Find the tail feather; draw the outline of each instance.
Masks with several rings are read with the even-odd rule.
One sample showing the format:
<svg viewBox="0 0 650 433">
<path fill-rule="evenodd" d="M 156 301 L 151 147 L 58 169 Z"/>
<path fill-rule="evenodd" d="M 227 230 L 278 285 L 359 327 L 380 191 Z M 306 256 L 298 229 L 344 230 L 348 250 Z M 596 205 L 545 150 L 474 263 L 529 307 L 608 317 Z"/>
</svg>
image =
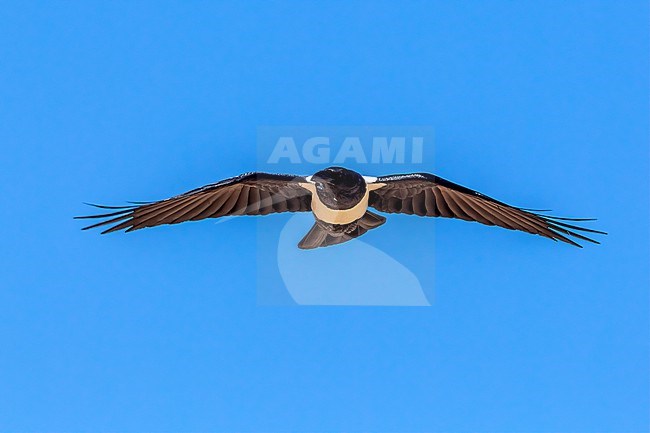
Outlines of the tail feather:
<svg viewBox="0 0 650 433">
<path fill-rule="evenodd" d="M 386 220 L 386 218 L 382 216 L 376 214 L 369 211 L 367 211 L 364 215 L 357 223 L 357 225 L 363 227 L 366 231 L 380 226 L 384 224 Z"/>
<path fill-rule="evenodd" d="M 386 222 L 385 217 L 367 211 L 361 219 L 356 222 L 356 227 L 349 232 L 334 232 L 322 226 L 316 222 L 309 231 L 299 243 L 298 247 L 302 249 L 311 249 L 340 244 L 361 236 L 370 230 L 380 226 Z"/>
</svg>

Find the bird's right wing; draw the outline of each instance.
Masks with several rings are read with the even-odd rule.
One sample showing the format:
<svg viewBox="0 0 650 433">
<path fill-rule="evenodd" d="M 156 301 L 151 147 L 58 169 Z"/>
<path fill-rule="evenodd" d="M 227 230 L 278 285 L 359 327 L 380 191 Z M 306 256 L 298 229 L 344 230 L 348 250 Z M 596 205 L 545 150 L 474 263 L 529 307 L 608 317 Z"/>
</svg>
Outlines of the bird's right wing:
<svg viewBox="0 0 650 433">
<path fill-rule="evenodd" d="M 606 234 L 603 232 L 576 226 L 563 221 L 587 221 L 591 219 L 560 218 L 532 212 L 528 210 L 508 205 L 478 192 L 428 173 L 416 173 L 378 177 L 370 186 L 369 205 L 382 212 L 412 214 L 422 216 L 454 218 L 482 223 L 539 235 L 555 240 L 559 240 L 580 247 L 571 237 L 595 243 L 599 243 L 577 232 L 577 231 Z"/>
<path fill-rule="evenodd" d="M 75 217 L 79 219 L 100 218 L 105 220 L 84 228 L 88 229 L 113 224 L 101 233 L 107 233 L 119 230 L 133 231 L 142 228 L 166 224 L 173 224 L 231 215 L 265 215 L 271 213 L 311 211 L 311 193 L 299 184 L 305 182 L 305 177 L 262 173 L 248 173 L 193 190 L 168 199 L 139 205 L 116 207 L 93 205 L 100 208 L 113 210 L 112 212 L 98 215 Z"/>
</svg>

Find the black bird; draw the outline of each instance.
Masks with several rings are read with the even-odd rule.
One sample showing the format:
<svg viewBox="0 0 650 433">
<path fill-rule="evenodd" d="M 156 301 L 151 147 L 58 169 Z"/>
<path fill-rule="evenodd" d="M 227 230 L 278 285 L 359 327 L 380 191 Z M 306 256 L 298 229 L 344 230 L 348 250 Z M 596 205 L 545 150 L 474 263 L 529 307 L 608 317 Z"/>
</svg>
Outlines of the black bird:
<svg viewBox="0 0 650 433">
<path fill-rule="evenodd" d="M 316 222 L 297 246 L 302 249 L 310 249 L 338 244 L 348 241 L 384 224 L 386 218 L 369 211 L 370 207 L 380 212 L 411 214 L 421 216 L 455 218 L 539 235 L 580 247 L 572 238 L 594 243 L 598 242 L 578 232 L 605 234 L 605 232 L 580 227 L 566 222 L 589 221 L 593 219 L 560 218 L 541 214 L 528 209 L 514 207 L 477 192 L 434 175 L 425 173 L 402 174 L 377 177 L 367 177 L 341 167 L 330 167 L 307 177 L 264 173 L 249 173 L 204 186 L 164 200 L 119 207 L 92 205 L 112 212 L 99 215 L 84 216 L 75 218 L 100 218 L 104 220 L 85 228 L 83 230 L 113 224 L 101 234 L 120 230 L 131 231 L 142 228 L 231 215 L 261 215 L 284 212 L 313 212 Z"/>
</svg>

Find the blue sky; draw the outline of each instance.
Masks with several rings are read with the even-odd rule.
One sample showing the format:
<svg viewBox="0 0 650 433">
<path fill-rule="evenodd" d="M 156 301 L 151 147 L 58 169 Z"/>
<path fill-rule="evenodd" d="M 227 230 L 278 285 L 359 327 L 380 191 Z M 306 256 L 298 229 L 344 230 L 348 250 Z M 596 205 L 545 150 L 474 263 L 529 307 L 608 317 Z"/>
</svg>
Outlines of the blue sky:
<svg viewBox="0 0 650 433">
<path fill-rule="evenodd" d="M 338 431 L 483 432 L 648 432 L 649 380 L 648 214 L 649 50 L 647 2 L 570 1 L 527 2 L 144 2 L 3 2 L 0 11 L 0 122 L 3 261 L 0 277 L 0 432 L 233 432 Z M 397 216 L 365 241 L 407 265 L 436 296 L 430 308 L 257 306 L 256 221 L 244 217 L 217 225 L 205 222 L 106 236 L 82 231 L 72 216 L 88 212 L 82 201 L 109 203 L 158 199 L 256 168 L 258 127 L 265 125 L 428 125 L 435 129 L 435 159 L 430 166 L 437 174 L 519 206 L 550 208 L 562 215 L 599 217 L 596 227 L 609 232 L 602 245 L 576 249 L 539 238 L 475 224 Z"/>
</svg>

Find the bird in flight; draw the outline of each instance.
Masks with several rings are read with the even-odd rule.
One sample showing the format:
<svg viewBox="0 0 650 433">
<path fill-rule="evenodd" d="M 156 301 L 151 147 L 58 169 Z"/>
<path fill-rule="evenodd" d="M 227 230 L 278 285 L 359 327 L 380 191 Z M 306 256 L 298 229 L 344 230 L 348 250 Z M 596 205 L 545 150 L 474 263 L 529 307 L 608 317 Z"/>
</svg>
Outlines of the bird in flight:
<svg viewBox="0 0 650 433">
<path fill-rule="evenodd" d="M 110 211 L 105 214 L 75 217 L 79 219 L 102 219 L 84 229 L 108 226 L 101 234 L 122 230 L 128 232 L 147 227 L 235 215 L 262 215 L 285 212 L 312 212 L 316 222 L 297 246 L 302 249 L 311 249 L 344 243 L 384 224 L 386 218 L 369 210 L 371 208 L 382 213 L 398 213 L 428 217 L 454 218 L 533 234 L 581 247 L 575 240 L 600 243 L 580 233 L 607 234 L 603 232 L 574 225 L 578 221 L 589 221 L 594 219 L 562 218 L 536 213 L 532 210 L 511 206 L 475 191 L 431 174 L 419 173 L 369 177 L 341 167 L 329 167 L 310 176 L 303 176 L 263 173 L 248 173 L 204 186 L 164 200 L 116 207 L 112 206 L 91 205 Z"/>
</svg>

